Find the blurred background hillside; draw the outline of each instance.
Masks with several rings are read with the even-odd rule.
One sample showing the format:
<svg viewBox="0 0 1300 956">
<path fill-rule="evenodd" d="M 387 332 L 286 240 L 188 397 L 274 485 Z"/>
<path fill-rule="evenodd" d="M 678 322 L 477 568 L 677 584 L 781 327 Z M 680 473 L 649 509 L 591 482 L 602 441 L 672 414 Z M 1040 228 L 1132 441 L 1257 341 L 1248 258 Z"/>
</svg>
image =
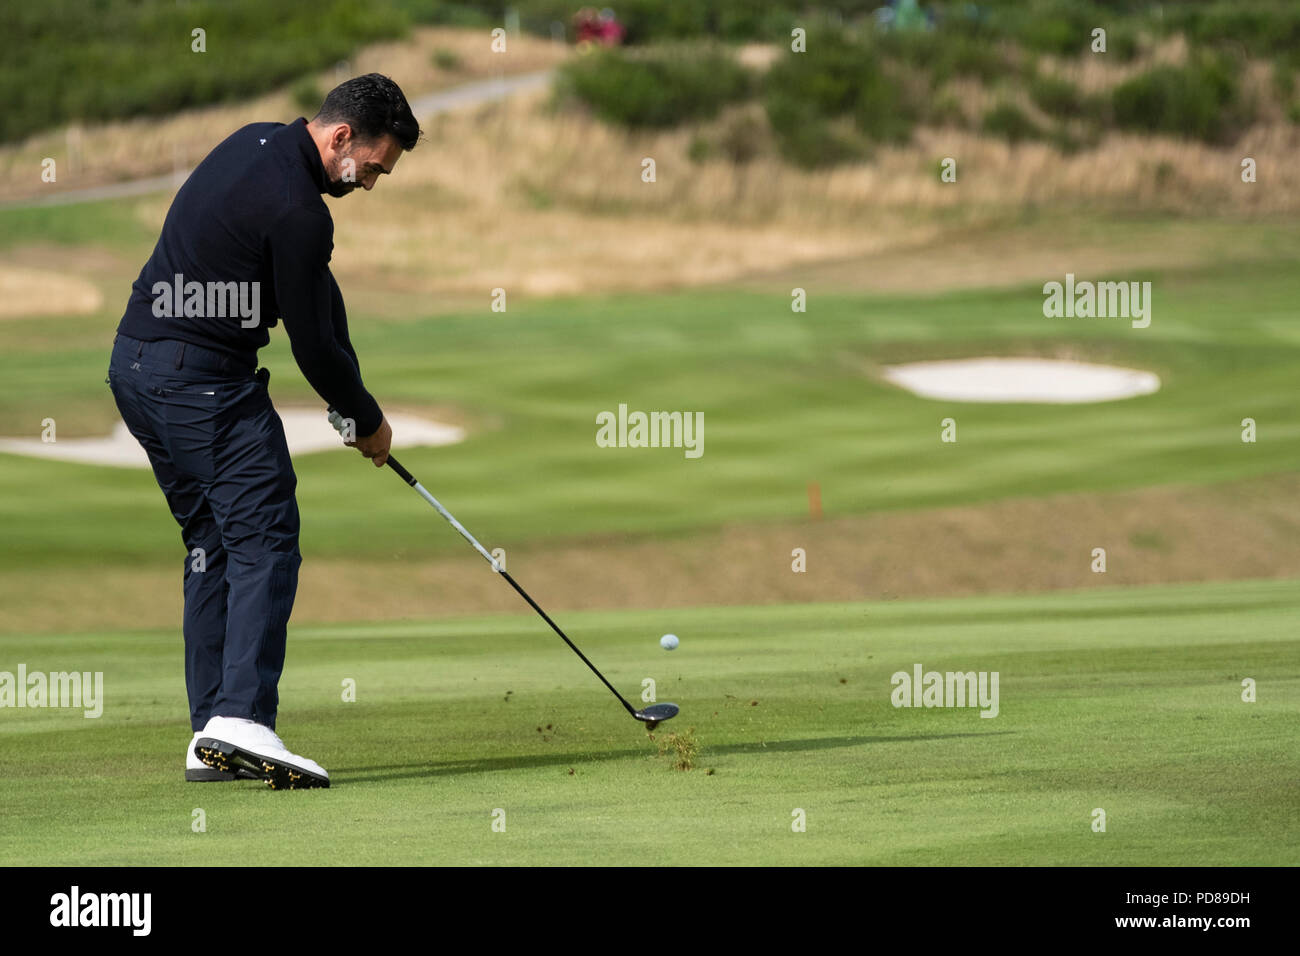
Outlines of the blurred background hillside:
<svg viewBox="0 0 1300 956">
<path fill-rule="evenodd" d="M 464 443 L 403 456 L 484 540 L 514 550 L 547 607 L 750 603 L 1019 591 L 1300 574 L 1295 391 L 1300 124 L 1300 5 L 1285 2 L 749 3 L 738 0 L 637 0 L 598 10 L 560 2 L 442 3 L 409 0 L 239 1 L 56 0 L 0 10 L 8 50 L 0 74 L 0 410 L 7 436 L 34 436 L 53 417 L 61 439 L 104 436 L 118 420 L 101 371 L 130 285 L 156 239 L 176 186 L 209 149 L 243 123 L 311 116 L 334 82 L 370 70 L 393 76 L 414 104 L 426 136 L 374 192 L 335 202 L 335 261 L 367 382 L 385 406 L 465 427 Z M 178 541 L 148 473 L 0 455 L 5 571 L 0 595 L 17 629 L 176 621 Z M 513 607 L 454 538 L 411 518 L 410 501 L 338 451 L 298 460 L 308 560 L 296 620 L 348 620 L 388 587 L 393 617 Z M 1160 374 L 1157 395 L 1082 406 L 962 405 L 910 396 L 880 377 L 887 362 L 1002 355 L 1111 362 Z M 709 451 L 699 461 L 595 448 L 593 415 L 619 405 L 704 411 Z M 1116 323 L 1045 320 L 1041 286 L 1066 275 L 1154 282 L 1157 318 L 1144 336 Z M 277 402 L 315 407 L 279 333 L 265 354 Z M 1096 576 L 1080 558 L 1104 538 L 1125 570 Z M 818 548 L 817 573 L 790 574 L 792 547 Z M 959 446 L 937 444 L 938 421 L 954 414 L 964 423 Z M 1260 443 L 1242 446 L 1244 417 L 1260 420 Z M 791 312 L 792 289 L 807 291 L 808 312 Z M 507 291 L 508 311 L 491 311 L 494 289 Z M 61 601 L 71 582 L 94 600 Z M 818 486 L 823 517 L 810 509 L 809 485 Z"/>
</svg>

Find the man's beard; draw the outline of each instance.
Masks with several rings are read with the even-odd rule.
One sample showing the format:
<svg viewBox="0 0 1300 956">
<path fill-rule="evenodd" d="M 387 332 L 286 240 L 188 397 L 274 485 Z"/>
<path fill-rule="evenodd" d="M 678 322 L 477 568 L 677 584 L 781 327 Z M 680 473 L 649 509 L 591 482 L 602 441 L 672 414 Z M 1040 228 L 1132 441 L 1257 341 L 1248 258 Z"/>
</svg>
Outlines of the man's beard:
<svg viewBox="0 0 1300 956">
<path fill-rule="evenodd" d="M 327 187 L 326 191 L 331 197 L 340 198 L 346 196 L 356 188 L 357 183 L 354 181 L 348 182 L 343 180 L 341 175 L 336 179 L 327 170 Z"/>
</svg>

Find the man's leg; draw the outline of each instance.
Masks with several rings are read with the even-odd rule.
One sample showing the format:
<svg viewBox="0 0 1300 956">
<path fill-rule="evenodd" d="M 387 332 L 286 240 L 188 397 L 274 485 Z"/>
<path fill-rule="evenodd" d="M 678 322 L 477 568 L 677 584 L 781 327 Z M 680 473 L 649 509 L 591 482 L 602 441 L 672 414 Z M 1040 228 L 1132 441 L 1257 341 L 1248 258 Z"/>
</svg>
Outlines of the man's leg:
<svg viewBox="0 0 1300 956">
<path fill-rule="evenodd" d="M 221 689 L 208 724 L 195 741 L 195 751 L 204 764 L 218 771 L 253 772 L 275 789 L 329 787 L 329 774 L 314 761 L 289 752 L 274 730 L 278 705 L 278 682 L 284 662 L 287 624 L 292 609 L 301 559 L 298 548 L 299 517 L 295 499 L 296 482 L 280 418 L 275 412 L 262 381 L 218 388 L 218 441 L 211 443 L 213 477 L 204 490 L 220 529 L 228 583 L 227 624 Z"/>
<path fill-rule="evenodd" d="M 186 642 L 192 721 L 210 715 L 187 752 L 186 780 L 228 780 L 248 776 L 264 779 L 273 788 L 329 787 L 328 773 L 317 763 L 288 751 L 274 731 L 287 624 L 294 598 L 299 564 L 296 483 L 281 423 L 270 402 L 263 379 L 227 379 L 195 361 L 179 343 L 122 343 L 119 335 L 108 377 L 124 420 L 146 450 L 186 540 Z M 224 629 L 218 618 L 224 608 Z"/>
<path fill-rule="evenodd" d="M 278 682 L 283 668 L 288 622 L 294 602 L 301 559 L 298 545 L 299 515 L 295 499 L 296 481 L 282 425 L 263 384 L 255 381 L 238 387 L 222 399 L 240 410 L 226 423 L 214 452 L 212 481 L 205 486 L 206 495 L 221 531 L 221 545 L 226 557 L 225 579 L 228 587 L 221 690 L 210 711 L 215 716 L 245 718 L 274 729 L 278 706 Z"/>
<path fill-rule="evenodd" d="M 180 528 L 186 551 L 183 575 L 184 611 L 185 671 L 192 730 L 201 730 L 207 722 L 221 684 L 223 651 L 226 629 L 226 605 L 225 556 L 221 546 L 220 533 L 198 480 L 178 467 L 160 436 L 166 431 L 166 413 L 160 396 L 153 390 L 155 349 L 135 351 L 124 346 L 115 347 L 109 373 L 110 387 L 124 423 L 147 453 L 156 479 Z"/>
<path fill-rule="evenodd" d="M 169 501 L 181 527 L 187 550 L 184 571 L 184 604 L 185 674 L 191 710 L 191 724 L 194 731 L 202 730 L 210 718 L 221 687 L 227 622 L 228 583 L 226 579 L 227 560 L 216 521 L 205 499 L 199 495 L 196 508 L 187 515 L 177 514 L 178 501 L 169 495 Z"/>
</svg>

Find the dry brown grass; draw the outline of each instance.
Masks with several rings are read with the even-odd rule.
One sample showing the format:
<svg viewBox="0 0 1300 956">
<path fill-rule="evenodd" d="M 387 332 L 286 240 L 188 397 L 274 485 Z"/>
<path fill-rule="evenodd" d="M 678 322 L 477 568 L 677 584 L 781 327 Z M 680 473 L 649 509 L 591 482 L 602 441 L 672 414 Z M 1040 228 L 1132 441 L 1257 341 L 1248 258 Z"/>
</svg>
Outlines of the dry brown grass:
<svg viewBox="0 0 1300 956">
<path fill-rule="evenodd" d="M 670 542 L 600 540 L 544 549 L 515 549 L 510 552 L 510 569 L 548 610 L 652 608 L 951 596 L 1203 581 L 1300 578 L 1300 523 L 1293 505 L 1300 493 L 1300 473 L 1201 487 L 1165 487 L 1102 495 L 1077 494 L 911 512 L 738 526 Z M 293 621 L 299 624 L 414 619 L 473 612 L 522 612 L 519 599 L 469 553 L 432 561 L 373 562 L 305 560 Z M 25 633 L 179 627 L 181 603 L 178 576 L 170 563 L 140 570 L 104 565 L 76 575 L 78 600 L 66 600 L 72 572 L 12 571 L 0 579 L 0 605 L 6 609 L 2 630 Z M 1089 570 L 1092 548 L 1107 548 L 1108 572 L 1096 575 Z M 807 572 L 791 571 L 791 549 L 806 549 Z"/>
<path fill-rule="evenodd" d="M 1037 245 L 998 250 L 969 238 L 1027 207 L 1095 217 L 1143 211 L 1231 218 L 1288 216 L 1300 211 L 1300 185 L 1283 173 L 1300 147 L 1300 127 L 1267 117 L 1231 148 L 1119 134 L 1108 135 L 1097 148 L 1066 157 L 1045 143 L 1009 144 L 970 130 L 921 128 L 908 146 L 883 148 L 869 161 L 811 173 L 781 162 L 769 137 L 754 161 L 740 168 L 721 158 L 695 163 L 688 156 L 695 136 L 715 141 L 732 122 L 763 117 L 759 104 L 741 105 L 696 128 L 631 133 L 611 128 L 575 109 L 554 110 L 540 91 L 493 105 L 439 116 L 429 124 L 427 139 L 371 193 L 331 202 L 337 223 L 334 267 L 351 299 L 390 314 L 483 304 L 494 287 L 522 297 L 658 289 L 735 280 L 761 273 L 786 274 L 858 262 L 857 276 L 871 288 L 933 289 L 935 269 L 952 285 L 1018 282 L 1038 276 L 1046 259 L 1063 259 L 1057 236 L 1036 234 Z M 293 114 L 283 93 L 247 104 L 186 113 L 162 123 L 117 124 L 86 136 L 102 174 L 111 178 L 168 169 L 173 142 L 189 164 L 228 130 L 251 119 Z M 415 89 L 452 79 L 431 65 L 434 48 L 456 49 L 465 59 L 461 79 L 495 68 L 480 32 L 426 29 L 408 43 L 382 45 L 360 54 L 353 69 L 388 68 Z M 1220 254 L 1189 233 L 1186 243 L 1161 241 L 1145 247 L 1108 241 L 1069 251 L 1070 268 L 1179 265 Z M 1175 41 L 1128 65 L 1089 56 L 1052 66 L 1086 86 L 1105 87 L 1152 62 L 1177 62 L 1186 52 Z M 566 54 L 548 41 L 522 38 L 511 46 L 511 71 L 533 69 Z M 136 202 L 136 215 L 153 230 L 160 227 L 171 197 L 154 195 Z M 976 84 L 951 87 L 976 108 L 996 100 Z M 919 269 L 915 249 L 950 249 L 954 256 Z M 1239 181 L 1242 156 L 1257 159 L 1261 181 L 1250 186 Z M 957 159 L 958 182 L 942 184 L 936 170 L 943 156 Z M 657 182 L 640 180 L 645 156 L 657 161 Z M 0 150 L 0 169 L 14 170 L 20 151 Z M 757 46 L 744 54 L 757 63 L 771 52 Z M 10 176 L 0 178 L 0 191 L 23 188 Z M 1264 68 L 1252 68 L 1253 84 L 1264 83 Z M 41 152 L 23 146 L 26 164 Z"/>
<path fill-rule="evenodd" d="M 748 68 L 759 71 L 763 71 L 770 67 L 783 53 L 782 45 L 752 42 L 739 45 L 736 51 L 737 61 Z"/>
<path fill-rule="evenodd" d="M 902 243 L 876 254 L 765 272 L 743 280 L 741 286 L 767 294 L 787 295 L 794 286 L 844 293 L 861 292 L 917 294 L 1040 283 L 1043 277 L 1071 272 L 1081 275 L 1101 275 L 1131 270 L 1186 269 L 1300 254 L 1300 229 L 1284 233 L 1275 228 L 1259 228 L 1250 221 L 1129 221 L 1121 228 L 1100 226 L 1098 220 L 1081 213 L 1077 218 L 1049 214 L 1036 222 L 949 229 L 937 237 L 912 244 Z"/>
<path fill-rule="evenodd" d="M 693 164 L 687 156 L 692 130 L 625 134 L 574 112 L 553 115 L 539 96 L 440 119 L 427 145 L 406 157 L 397 177 L 363 199 L 337 203 L 336 269 L 356 284 L 380 285 L 413 293 L 486 297 L 492 287 L 531 296 L 658 288 L 723 281 L 754 273 L 878 255 L 933 242 L 943 235 L 996 221 L 1008 209 L 1028 206 L 1088 208 L 1088 215 L 1135 210 L 1242 215 L 1280 214 L 1300 208 L 1300 189 L 1277 173 L 1300 146 L 1300 130 L 1288 124 L 1257 125 L 1234 150 L 1122 135 L 1109 136 L 1098 149 L 1066 157 L 1044 143 L 1014 146 L 968 131 L 921 129 L 911 147 L 880 150 L 873 162 L 812 173 L 792 168 L 768 153 L 741 170 L 722 159 Z M 1163 242 L 1136 255 L 1153 266 L 1187 259 L 1187 250 Z M 1242 155 L 1255 156 L 1267 180 L 1250 186 L 1239 181 Z M 944 155 L 958 158 L 958 183 L 940 183 L 935 166 Z M 656 159 L 657 183 L 640 180 L 642 157 Z M 1022 279 L 983 267 L 971 270 L 980 278 Z M 1094 248 L 1095 257 L 1114 259 L 1107 246 Z M 729 121 L 733 113 L 704 128 L 703 135 Z"/>
<path fill-rule="evenodd" d="M 259 121 L 289 122 L 302 113 L 286 88 L 250 100 L 189 110 L 164 118 L 150 117 L 80 128 L 71 134 L 80 138 L 79 156 L 69 156 L 69 131 L 67 127 L 34 136 L 21 143 L 0 147 L 0 200 L 30 198 L 63 189 L 79 188 L 154 176 L 192 168 L 218 142 L 240 126 Z M 507 53 L 493 54 L 484 31 L 429 27 L 414 29 L 409 40 L 374 45 L 360 50 L 353 60 L 315 75 L 322 93 L 349 76 L 378 71 L 393 77 L 411 100 L 423 94 L 477 80 L 550 68 L 570 54 L 566 47 L 531 36 L 510 37 Z M 441 70 L 433 64 L 433 53 L 441 48 L 452 51 L 461 59 L 457 69 Z M 41 161 L 45 156 L 56 159 L 59 180 L 54 184 L 41 183 Z"/>
<path fill-rule="evenodd" d="M 553 115 L 544 107 L 545 93 L 500 105 L 441 117 L 430 130 L 429 142 L 404 158 L 394 178 L 363 198 L 336 203 L 336 272 L 356 284 L 372 283 L 413 292 L 485 296 L 496 286 L 525 295 L 573 294 L 618 289 L 648 289 L 722 281 L 756 270 L 884 249 L 890 238 L 862 230 L 844 218 L 835 223 L 826 179 L 790 172 L 773 159 L 754 164 L 742 188 L 729 163 L 694 165 L 687 159 L 688 131 L 630 136 L 578 114 Z M 641 158 L 657 160 L 657 182 L 641 182 Z M 925 225 L 905 228 L 909 236 L 924 233 Z"/>
<path fill-rule="evenodd" d="M 1187 61 L 1188 47 L 1185 38 L 1180 34 L 1170 37 L 1162 38 L 1128 63 L 1121 62 L 1113 56 L 1102 54 L 1088 54 L 1072 57 L 1043 56 L 1040 60 L 1040 69 L 1068 80 L 1087 93 L 1105 92 L 1156 65 L 1181 65 Z"/>
<path fill-rule="evenodd" d="M 1164 137 L 1142 137 L 1114 132 L 1105 137 L 1096 148 L 1065 157 L 1045 143 L 1027 143 L 1016 146 L 969 131 L 922 129 L 910 149 L 884 151 L 873 168 L 848 167 L 844 172 L 844 198 L 849 201 L 871 195 L 876 202 L 927 209 L 956 206 L 981 208 L 1086 204 L 1099 211 L 1154 211 L 1203 214 L 1293 212 L 1300 208 L 1300 187 L 1280 173 L 1300 145 L 1300 128 L 1285 122 L 1255 126 L 1234 146 L 1221 148 Z M 958 183 L 944 185 L 928 170 L 919 170 L 919 157 L 954 157 L 957 161 Z M 1256 184 L 1242 184 L 1240 162 L 1249 155 L 1270 175 Z"/>
</svg>

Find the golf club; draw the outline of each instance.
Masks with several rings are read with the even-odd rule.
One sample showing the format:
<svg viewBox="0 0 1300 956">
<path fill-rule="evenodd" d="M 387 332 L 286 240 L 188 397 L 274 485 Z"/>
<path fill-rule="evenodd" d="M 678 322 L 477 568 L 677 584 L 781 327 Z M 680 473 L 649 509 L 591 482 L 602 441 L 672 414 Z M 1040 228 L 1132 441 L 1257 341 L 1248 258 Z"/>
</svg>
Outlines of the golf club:
<svg viewBox="0 0 1300 956">
<path fill-rule="evenodd" d="M 616 697 L 634 718 L 645 723 L 648 730 L 653 730 L 658 723 L 670 719 L 678 714 L 679 708 L 675 703 L 657 703 L 640 710 L 635 709 L 610 683 L 561 629 L 501 565 L 437 499 L 391 455 L 387 459 L 387 465 L 442 515 L 515 590 L 569 646 Z"/>
</svg>

